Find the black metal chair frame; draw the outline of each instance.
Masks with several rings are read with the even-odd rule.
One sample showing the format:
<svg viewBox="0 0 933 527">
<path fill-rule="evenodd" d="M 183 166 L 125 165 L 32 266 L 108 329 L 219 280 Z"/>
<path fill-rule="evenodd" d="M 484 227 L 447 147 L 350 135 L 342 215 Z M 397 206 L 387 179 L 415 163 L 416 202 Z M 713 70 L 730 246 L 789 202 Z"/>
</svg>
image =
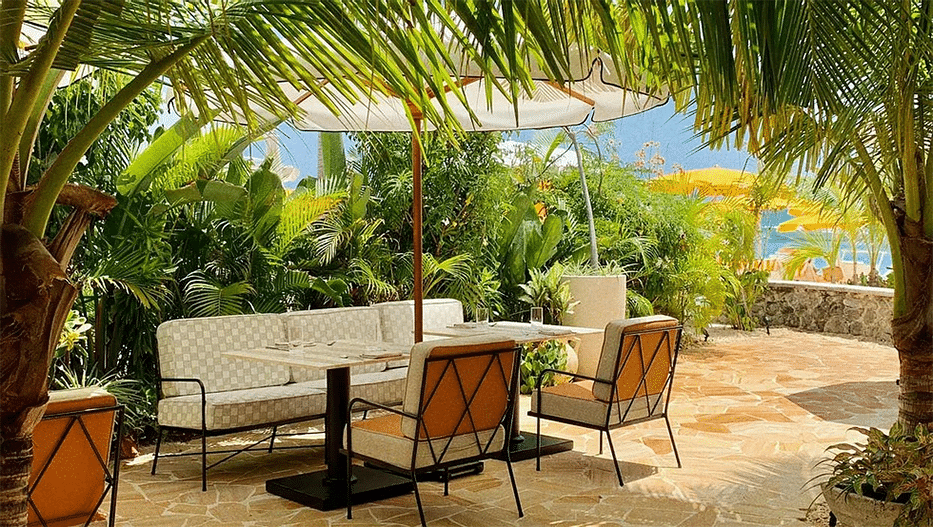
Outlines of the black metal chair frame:
<svg viewBox="0 0 933 527">
<path fill-rule="evenodd" d="M 159 458 L 194 456 L 201 456 L 201 469 L 202 491 L 207 491 L 207 471 L 228 460 L 242 453 L 253 450 L 260 450 L 253 448 L 269 440 L 269 446 L 262 449 L 272 453 L 273 449 L 280 450 L 306 448 L 323 447 L 323 444 L 282 446 L 274 447 L 276 437 L 285 437 L 302 434 L 278 434 L 276 429 L 280 426 L 321 418 L 323 414 L 316 416 L 302 416 L 297 418 L 258 425 L 212 430 L 206 430 L 206 390 L 202 381 L 197 378 L 161 378 L 159 383 L 166 382 L 179 382 L 196 383 L 200 389 L 201 405 L 201 426 L 200 430 L 201 448 L 199 452 L 160 453 L 161 444 L 166 431 L 185 431 L 198 430 L 191 428 L 159 425 L 156 446 L 151 470 L 151 474 L 155 475 Z M 232 433 L 272 427 L 272 433 L 240 449 L 207 450 L 206 442 L 207 438 Z M 228 454 L 227 456 L 208 465 L 207 455 Z"/>
<path fill-rule="evenodd" d="M 108 516 L 109 527 L 114 527 L 120 466 L 120 451 L 119 446 L 122 435 L 125 406 L 119 405 L 100 407 L 48 415 L 44 416 L 42 420 L 69 419 L 68 423 L 55 444 L 49 457 L 41 469 L 32 485 L 28 488 L 27 495 L 28 504 L 42 525 L 48 527 L 48 523 L 32 499 L 32 494 L 38 487 L 75 424 L 79 426 L 84 436 L 96 458 L 103 472 L 105 487 L 94 509 L 90 512 L 84 524 L 86 527 L 93 521 L 94 515 L 106 497 L 110 493 L 110 508 Z M 84 421 L 87 415 L 113 411 L 116 423 L 107 446 L 110 448 L 112 466 L 108 466 L 105 458 L 95 444 Z"/>
<path fill-rule="evenodd" d="M 520 347 L 506 350 L 501 349 L 467 353 L 457 355 L 426 359 L 424 369 L 426 373 L 429 363 L 436 362 L 445 363 L 437 383 L 427 398 L 421 401 L 419 414 L 414 414 L 359 398 L 352 399 L 348 405 L 347 424 L 356 404 L 364 404 L 416 421 L 416 431 L 423 432 L 425 437 L 413 439 L 411 463 L 408 473 L 412 480 L 421 523 L 427 526 L 418 487 L 418 475 L 442 470 L 446 472 L 452 467 L 487 459 L 502 459 L 506 462 L 519 517 L 524 517 L 509 454 L 511 435 L 510 419 L 512 415 L 520 361 Z M 444 376 L 450 371 L 455 375 L 465 406 L 455 429 L 468 418 L 473 423 L 471 405 L 484 382 L 479 382 L 471 394 L 466 394 L 455 360 L 487 355 L 491 358 L 483 374 L 484 381 L 496 363 L 507 389 L 507 404 L 498 428 L 483 446 L 474 425 L 473 436 L 481 454 L 449 461 L 443 460 L 455 436 L 450 436 L 440 453 L 436 452 L 433 441 L 444 437 L 431 437 L 423 418 L 424 410 L 428 408 L 436 393 Z M 392 470 L 398 468 L 379 459 L 352 453 L 352 426 L 347 426 L 346 448 L 341 450 L 347 457 L 347 518 L 352 520 L 352 460 L 354 455 L 372 464 Z M 417 469 L 418 448 L 423 441 L 430 450 L 434 463 Z M 502 449 L 494 452 L 489 451 L 500 427 L 505 435 Z M 502 356 L 507 353 L 514 353 L 510 373 L 506 374 Z M 427 379 L 426 374 L 422 378 L 419 394 L 424 395 Z M 448 496 L 450 477 L 444 477 L 444 495 Z"/>
<path fill-rule="evenodd" d="M 602 453 L 602 435 L 605 431 L 620 487 L 624 485 L 622 475 L 611 438 L 611 430 L 631 425 L 663 418 L 667 427 L 678 468 L 682 467 L 668 415 L 668 410 L 675 369 L 681 345 L 682 325 L 632 332 L 624 332 L 620 341 L 620 351 L 616 359 L 613 379 L 609 380 L 577 374 L 556 369 L 547 369 L 542 372 L 536 384 L 537 411 L 528 412 L 530 416 L 536 417 L 536 433 L 538 440 L 536 456 L 536 470 L 540 471 L 540 455 L 541 418 L 588 428 L 600 430 L 600 453 Z M 611 385 L 611 392 L 607 407 L 605 422 L 601 426 L 572 419 L 548 415 L 542 412 L 542 401 L 541 382 L 549 372 L 571 376 L 574 380 L 581 379 Z M 618 380 L 628 362 L 642 346 L 642 336 L 648 334 L 656 334 L 664 332 L 653 352 L 647 365 L 643 363 L 644 354 L 639 352 L 637 356 L 642 362 L 642 374 L 633 396 L 623 411 L 622 407 L 623 401 L 618 398 Z M 667 376 L 658 398 L 652 407 L 648 392 L 646 376 L 665 345 L 669 348 L 671 335 L 675 330 L 677 335 Z M 627 417 L 636 400 L 643 396 L 649 415 L 628 421 Z M 619 419 L 617 423 L 611 423 L 613 406 L 617 408 Z M 628 337 L 633 337 L 627 350 L 623 349 Z M 663 409 L 658 413 L 658 406 L 663 400 Z M 640 390 L 644 395 L 638 395 Z"/>
</svg>

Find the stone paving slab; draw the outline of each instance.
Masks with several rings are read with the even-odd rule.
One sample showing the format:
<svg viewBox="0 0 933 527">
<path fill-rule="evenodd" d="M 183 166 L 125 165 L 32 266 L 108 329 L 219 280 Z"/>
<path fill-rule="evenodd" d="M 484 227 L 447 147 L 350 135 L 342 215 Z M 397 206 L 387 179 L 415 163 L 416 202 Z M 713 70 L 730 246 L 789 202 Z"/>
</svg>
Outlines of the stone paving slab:
<svg viewBox="0 0 933 527">
<path fill-rule="evenodd" d="M 487 461 L 485 473 L 452 481 L 450 496 L 443 496 L 443 484 L 422 483 L 422 496 L 429 525 L 440 527 L 554 526 L 645 527 L 651 526 L 740 527 L 807 525 L 803 519 L 817 492 L 807 484 L 820 470 L 814 467 L 829 445 L 858 437 L 847 429 L 854 425 L 887 428 L 896 419 L 898 363 L 894 348 L 843 338 L 772 328 L 771 334 L 716 331 L 710 341 L 683 351 L 679 362 L 671 404 L 671 419 L 684 468 L 676 467 L 664 424 L 660 420 L 620 429 L 612 433 L 627 485 L 618 488 L 607 446 L 599 456 L 599 433 L 567 425 L 544 422 L 543 433 L 575 439 L 575 450 L 544 458 L 541 472 L 535 472 L 533 459 L 513 464 L 526 517 L 518 519 L 504 463 Z M 322 468 L 324 460 L 321 448 L 246 454 L 209 471 L 209 491 L 201 493 L 198 458 L 160 459 L 158 475 L 150 476 L 151 448 L 122 467 L 116 524 L 127 526 L 367 526 L 419 526 L 413 494 L 354 508 L 354 520 L 346 520 L 344 511 L 320 512 L 265 493 L 264 480 Z M 282 440 L 294 444 L 322 443 L 321 422 L 310 422 L 302 439 Z M 213 439 L 213 444 L 244 444 L 257 434 L 243 434 Z M 531 403 L 526 395 L 522 400 L 524 430 L 534 430 L 534 420 L 524 415 Z M 195 442 L 168 445 L 170 450 L 197 449 Z"/>
</svg>

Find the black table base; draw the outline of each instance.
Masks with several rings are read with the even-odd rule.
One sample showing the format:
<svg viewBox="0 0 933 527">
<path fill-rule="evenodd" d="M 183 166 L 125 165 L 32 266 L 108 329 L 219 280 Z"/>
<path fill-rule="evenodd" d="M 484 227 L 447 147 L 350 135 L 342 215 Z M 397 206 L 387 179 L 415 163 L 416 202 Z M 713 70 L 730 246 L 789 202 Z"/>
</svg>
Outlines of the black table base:
<svg viewBox="0 0 933 527">
<path fill-rule="evenodd" d="M 537 443 L 536 434 L 526 432 L 513 438 L 512 443 L 509 449 L 509 455 L 512 462 L 521 461 L 535 458 L 537 453 Z M 559 438 L 545 435 L 541 435 L 541 455 L 543 456 L 573 450 L 573 441 L 568 439 Z"/>
<path fill-rule="evenodd" d="M 274 479 L 266 481 L 266 491 L 270 493 L 315 509 L 325 511 L 346 507 L 346 487 L 344 481 L 327 480 L 327 470 L 310 473 Z M 410 479 L 379 469 L 361 466 L 353 466 L 353 474 L 356 480 L 352 485 L 352 499 L 354 504 L 358 504 L 380 500 L 410 493 L 414 490 Z"/>
</svg>

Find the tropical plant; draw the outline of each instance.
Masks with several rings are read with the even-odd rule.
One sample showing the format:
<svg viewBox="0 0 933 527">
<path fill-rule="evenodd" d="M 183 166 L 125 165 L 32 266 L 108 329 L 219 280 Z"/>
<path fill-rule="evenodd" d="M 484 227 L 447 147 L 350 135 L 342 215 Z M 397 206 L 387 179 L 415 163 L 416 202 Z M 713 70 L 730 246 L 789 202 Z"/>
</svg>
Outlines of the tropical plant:
<svg viewBox="0 0 933 527">
<path fill-rule="evenodd" d="M 538 344 L 523 344 L 522 349 L 522 361 L 520 365 L 520 392 L 526 394 L 531 393 L 538 385 L 539 378 L 542 387 L 553 386 L 558 378 L 554 372 L 544 372 L 548 369 L 566 370 L 568 357 L 566 347 L 570 345 L 559 340 L 549 340 Z"/>
<path fill-rule="evenodd" d="M 648 29 L 637 51 L 644 63 L 663 71 L 683 109 L 689 100 L 695 101 L 695 127 L 716 145 L 734 139 L 744 144 L 774 171 L 787 173 L 796 165 L 815 172 L 818 185 L 836 180 L 850 198 L 869 194 L 876 205 L 891 247 L 894 287 L 892 339 L 900 360 L 899 422 L 908 429 L 933 421 L 933 305 L 933 250 L 933 177 L 930 140 L 933 135 L 933 100 L 927 94 L 933 72 L 928 66 L 933 58 L 933 12 L 929 0 L 824 2 L 804 0 L 772 2 L 657 2 L 645 0 L 627 4 L 632 16 L 643 16 Z"/>
<path fill-rule="evenodd" d="M 839 268 L 839 259 L 843 238 L 840 234 L 832 230 L 822 230 L 811 232 L 804 232 L 800 238 L 793 241 L 789 246 L 791 251 L 783 262 L 785 279 L 791 280 L 806 263 L 818 258 L 825 260 L 830 268 Z"/>
<path fill-rule="evenodd" d="M 527 283 L 518 285 L 522 291 L 519 299 L 523 302 L 532 306 L 544 307 L 545 323 L 556 324 L 561 324 L 565 314 L 572 314 L 574 306 L 579 303 L 572 298 L 569 283 L 561 280 L 565 273 L 562 264 L 555 263 L 546 271 L 535 269 L 530 270 L 531 279 Z"/>
<path fill-rule="evenodd" d="M 933 429 L 922 424 L 909 431 L 896 422 L 887 433 L 875 428 L 852 428 L 866 437 L 865 443 L 842 443 L 830 446 L 828 450 L 836 451 L 832 458 L 820 462 L 831 470 L 819 477 L 827 487 L 837 487 L 846 494 L 851 493 L 883 501 L 904 504 L 901 514 L 896 520 L 895 527 L 907 527 L 923 525 L 933 521 Z"/>
</svg>

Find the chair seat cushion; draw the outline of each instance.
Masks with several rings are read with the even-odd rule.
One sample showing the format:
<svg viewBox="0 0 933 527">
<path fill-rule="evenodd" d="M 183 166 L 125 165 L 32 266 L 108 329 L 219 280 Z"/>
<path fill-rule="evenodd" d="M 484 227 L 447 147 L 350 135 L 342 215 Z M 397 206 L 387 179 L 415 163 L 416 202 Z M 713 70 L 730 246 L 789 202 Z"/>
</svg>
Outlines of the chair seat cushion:
<svg viewBox="0 0 933 527">
<path fill-rule="evenodd" d="M 561 384 L 543 388 L 541 395 L 541 407 L 539 411 L 537 390 L 531 396 L 531 413 L 540 413 L 542 417 L 553 417 L 601 428 L 607 425 L 606 419 L 609 403 L 596 398 L 593 393 L 594 382 L 587 380 Z M 648 417 L 653 413 L 659 413 L 663 408 L 658 400 L 660 393 L 647 397 L 639 397 L 613 403 L 608 422 L 609 427 L 620 426 L 622 417 L 627 421 Z"/>
<path fill-rule="evenodd" d="M 415 441 L 405 436 L 402 431 L 402 416 L 394 414 L 352 422 L 352 450 L 354 455 L 360 455 L 376 459 L 404 469 L 410 469 Z M 438 462 L 448 462 L 480 455 L 482 449 L 491 440 L 487 453 L 499 452 L 504 446 L 505 430 L 500 426 L 496 429 L 484 431 L 478 434 L 480 447 L 477 446 L 476 435 L 471 433 L 452 437 L 435 439 L 429 442 L 425 440 L 419 441 L 415 469 L 434 465 Z M 346 446 L 346 436 L 343 445 Z"/>
<path fill-rule="evenodd" d="M 404 392 L 408 368 L 394 368 L 389 370 L 371 373 L 355 374 L 351 371 L 350 379 L 351 385 L 349 395 L 350 399 L 359 397 L 374 402 L 390 406 L 397 405 L 401 403 Z M 326 391 L 326 380 L 317 380 L 306 383 L 310 386 Z"/>
<path fill-rule="evenodd" d="M 313 383 L 292 383 L 286 385 L 208 393 L 206 395 L 205 418 L 207 430 L 221 430 L 262 425 L 305 417 L 320 417 L 325 413 L 326 397 L 325 390 Z M 158 406 L 158 420 L 160 425 L 183 428 L 201 429 L 201 398 L 198 394 L 167 398 L 160 400 Z"/>
</svg>

